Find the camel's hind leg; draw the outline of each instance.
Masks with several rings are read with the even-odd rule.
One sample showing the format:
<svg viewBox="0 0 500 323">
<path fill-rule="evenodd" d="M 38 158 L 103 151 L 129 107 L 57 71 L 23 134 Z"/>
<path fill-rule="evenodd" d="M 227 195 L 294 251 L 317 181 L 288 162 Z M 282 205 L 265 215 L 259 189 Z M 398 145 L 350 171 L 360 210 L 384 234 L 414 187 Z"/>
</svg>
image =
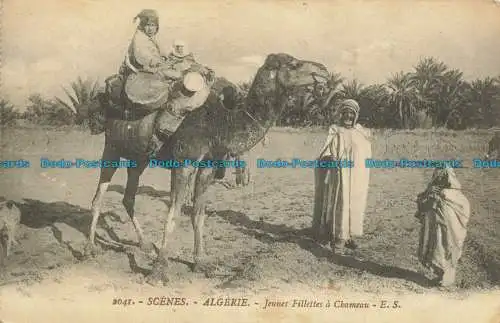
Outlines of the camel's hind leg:
<svg viewBox="0 0 500 323">
<path fill-rule="evenodd" d="M 126 187 L 124 197 L 122 202 L 133 224 L 138 237 L 140 247 L 145 251 L 152 251 L 152 245 L 146 242 L 144 236 L 142 229 L 135 215 L 135 199 L 139 184 L 140 177 L 143 173 L 147 165 L 147 161 L 142 161 L 138 163 L 137 168 L 128 168 L 127 171 L 128 174 Z"/>
<path fill-rule="evenodd" d="M 203 235 L 204 229 L 204 224 L 206 216 L 205 209 L 207 198 L 207 190 L 214 181 L 215 172 L 210 169 L 200 168 L 197 172 L 195 181 L 194 196 L 194 208 L 193 213 L 191 216 L 192 224 L 194 232 L 194 264 L 193 271 L 211 271 L 212 268 L 209 268 L 209 264 L 203 260 L 205 255 Z"/>
<path fill-rule="evenodd" d="M 112 178 L 116 172 L 117 168 L 101 168 L 98 186 L 96 192 L 92 201 L 91 214 L 92 212 L 92 223 L 91 221 L 89 236 L 88 241 L 88 245 L 85 251 L 86 256 L 96 255 L 97 249 L 95 243 L 95 237 L 97 225 L 100 214 L 100 210 L 102 203 L 103 198 L 108 188 Z M 111 150 L 105 147 L 102 157 L 103 160 L 113 160 L 120 159 L 115 156 Z M 113 159 L 111 158 L 116 157 Z"/>
</svg>

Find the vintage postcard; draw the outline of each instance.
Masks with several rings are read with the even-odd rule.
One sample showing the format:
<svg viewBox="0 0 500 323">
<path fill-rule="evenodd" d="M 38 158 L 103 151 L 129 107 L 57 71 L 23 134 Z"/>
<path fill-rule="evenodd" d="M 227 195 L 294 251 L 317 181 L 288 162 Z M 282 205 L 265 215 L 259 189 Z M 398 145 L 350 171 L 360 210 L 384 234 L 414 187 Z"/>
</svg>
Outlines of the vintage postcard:
<svg viewBox="0 0 500 323">
<path fill-rule="evenodd" d="M 491 0 L 450 1 L 246 0 L 224 1 L 124 0 L 5 0 L 1 2 L 0 103 L 0 323 L 41 322 L 435 322 L 500 323 L 500 134 L 500 2 Z"/>
</svg>

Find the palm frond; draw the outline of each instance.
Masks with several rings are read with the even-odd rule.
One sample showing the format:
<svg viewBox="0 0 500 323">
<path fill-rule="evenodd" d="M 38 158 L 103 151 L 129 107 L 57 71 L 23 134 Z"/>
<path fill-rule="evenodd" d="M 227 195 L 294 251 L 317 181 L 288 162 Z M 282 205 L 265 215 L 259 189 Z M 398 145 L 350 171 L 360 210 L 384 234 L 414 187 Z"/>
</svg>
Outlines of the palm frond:
<svg viewBox="0 0 500 323">
<path fill-rule="evenodd" d="M 73 106 L 68 104 L 58 97 L 55 97 L 56 102 L 63 107 L 69 110 L 74 113 L 78 113 L 76 112 L 78 111 L 74 110 Z"/>
</svg>

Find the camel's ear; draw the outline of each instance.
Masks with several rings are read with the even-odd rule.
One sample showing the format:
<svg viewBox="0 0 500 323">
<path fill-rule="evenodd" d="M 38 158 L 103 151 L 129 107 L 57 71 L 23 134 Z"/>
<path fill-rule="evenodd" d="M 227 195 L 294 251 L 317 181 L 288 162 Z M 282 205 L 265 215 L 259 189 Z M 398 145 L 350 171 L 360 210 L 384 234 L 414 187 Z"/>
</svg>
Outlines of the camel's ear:
<svg viewBox="0 0 500 323">
<path fill-rule="evenodd" d="M 265 62 L 265 66 L 270 69 L 277 69 L 296 60 L 295 58 L 287 54 L 283 53 L 280 53 L 276 54 L 269 54 Z"/>
<path fill-rule="evenodd" d="M 270 54 L 266 59 L 265 64 L 263 65 L 269 69 L 276 69 L 280 67 L 281 65 L 281 63 L 277 54 Z"/>
</svg>

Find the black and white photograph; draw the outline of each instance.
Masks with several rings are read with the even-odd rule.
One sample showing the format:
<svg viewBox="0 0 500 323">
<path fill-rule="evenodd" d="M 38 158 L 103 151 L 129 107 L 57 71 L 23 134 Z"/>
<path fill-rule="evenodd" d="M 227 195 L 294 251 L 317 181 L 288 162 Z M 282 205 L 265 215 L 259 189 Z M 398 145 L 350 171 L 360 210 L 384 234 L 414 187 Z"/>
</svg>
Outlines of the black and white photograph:
<svg viewBox="0 0 500 323">
<path fill-rule="evenodd" d="M 455 322 L 500 323 L 500 2 L 491 0 L 356 0 L 274 0 L 194 1 L 167 0 L 1 0 L 0 19 L 0 323 L 35 322 L 299 322 Z"/>
</svg>

